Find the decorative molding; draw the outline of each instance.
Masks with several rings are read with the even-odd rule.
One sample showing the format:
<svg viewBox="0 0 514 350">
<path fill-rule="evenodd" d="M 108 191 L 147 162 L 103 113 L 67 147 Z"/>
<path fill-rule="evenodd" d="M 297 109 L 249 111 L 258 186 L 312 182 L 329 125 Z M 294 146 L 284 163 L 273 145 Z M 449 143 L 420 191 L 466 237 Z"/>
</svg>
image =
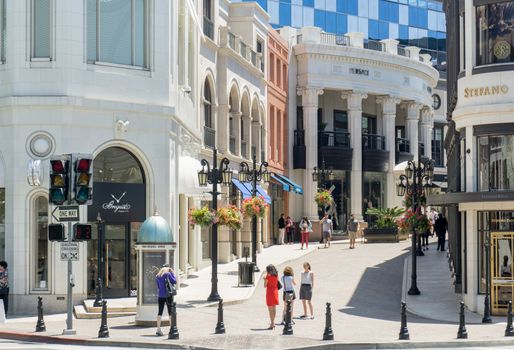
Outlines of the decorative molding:
<svg viewBox="0 0 514 350">
<path fill-rule="evenodd" d="M 305 107 L 313 107 L 317 108 L 318 106 L 318 97 L 322 95 L 323 95 L 324 91 L 323 89 L 312 87 L 300 87 L 298 88 L 297 89 L 297 94 L 302 97 L 302 106 Z"/>
<path fill-rule="evenodd" d="M 119 119 L 115 122 L 114 129 L 114 137 L 117 139 L 125 139 L 125 134 L 127 133 L 130 122 L 129 120 L 124 121 L 120 119 Z"/>
<path fill-rule="evenodd" d="M 382 111 L 384 115 L 396 115 L 396 106 L 402 101 L 399 97 L 393 96 L 377 96 L 376 98 L 376 102 L 381 105 L 382 105 Z"/>
<path fill-rule="evenodd" d="M 401 108 L 406 109 L 407 113 L 407 119 L 410 120 L 419 120 L 419 112 L 422 106 L 419 102 L 409 101 L 401 104 Z"/>
<path fill-rule="evenodd" d="M 367 98 L 368 94 L 364 92 L 350 91 L 343 91 L 341 94 L 341 98 L 347 100 L 347 107 L 349 111 L 361 111 L 362 109 L 362 100 Z"/>
</svg>

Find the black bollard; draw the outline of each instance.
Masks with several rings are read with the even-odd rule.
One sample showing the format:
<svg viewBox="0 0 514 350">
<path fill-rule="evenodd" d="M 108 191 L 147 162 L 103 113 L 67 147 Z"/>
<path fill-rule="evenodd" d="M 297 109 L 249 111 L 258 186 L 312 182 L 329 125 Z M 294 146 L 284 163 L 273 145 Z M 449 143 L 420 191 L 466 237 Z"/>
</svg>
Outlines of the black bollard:
<svg viewBox="0 0 514 350">
<path fill-rule="evenodd" d="M 287 301 L 285 320 L 285 324 L 283 330 L 283 335 L 293 335 L 292 321 L 291 308 L 291 301 Z"/>
<path fill-rule="evenodd" d="M 171 323 L 169 332 L 168 337 L 168 339 L 179 339 L 179 334 L 177 326 L 177 317 L 176 306 L 176 302 L 172 301 L 171 312 Z"/>
<path fill-rule="evenodd" d="M 512 301 L 509 301 L 508 306 L 507 320 L 507 324 L 505 332 L 505 336 L 508 337 L 514 336 L 514 331 L 512 317 Z"/>
<path fill-rule="evenodd" d="M 40 296 L 38 296 L 38 306 L 37 304 L 38 317 L 36 327 L 36 332 L 42 332 L 46 331 L 46 328 L 43 317 L 43 312 L 42 297 Z"/>
<path fill-rule="evenodd" d="M 410 337 L 407 325 L 406 305 L 406 304 L 403 300 L 401 303 L 401 327 L 399 335 L 399 340 L 408 340 L 411 338 Z"/>
<path fill-rule="evenodd" d="M 225 328 L 223 320 L 223 299 L 219 300 L 218 309 L 218 317 L 215 332 L 215 334 L 225 334 Z"/>
<path fill-rule="evenodd" d="M 326 323 L 323 335 L 323 340 L 334 340 L 334 337 L 332 328 L 331 315 L 332 317 L 331 310 L 331 303 L 326 302 Z"/>
<path fill-rule="evenodd" d="M 465 325 L 465 307 L 464 302 L 461 301 L 460 304 L 460 310 L 459 327 L 457 337 L 459 339 L 467 339 L 468 337 L 467 331 Z"/>
<path fill-rule="evenodd" d="M 98 338 L 108 338 L 109 336 L 109 330 L 107 324 L 107 301 L 103 300 L 102 305 L 101 321 L 101 325 L 98 334 Z"/>
</svg>

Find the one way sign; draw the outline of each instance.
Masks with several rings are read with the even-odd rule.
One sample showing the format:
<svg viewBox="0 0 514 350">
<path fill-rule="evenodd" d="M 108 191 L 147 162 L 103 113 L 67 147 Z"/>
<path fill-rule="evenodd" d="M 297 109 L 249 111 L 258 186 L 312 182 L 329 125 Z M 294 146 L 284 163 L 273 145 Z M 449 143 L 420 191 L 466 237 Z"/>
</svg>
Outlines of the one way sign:
<svg viewBox="0 0 514 350">
<path fill-rule="evenodd" d="M 73 206 L 57 206 L 52 212 L 52 216 L 56 221 L 61 222 L 70 222 L 79 221 L 79 208 L 78 204 Z"/>
</svg>

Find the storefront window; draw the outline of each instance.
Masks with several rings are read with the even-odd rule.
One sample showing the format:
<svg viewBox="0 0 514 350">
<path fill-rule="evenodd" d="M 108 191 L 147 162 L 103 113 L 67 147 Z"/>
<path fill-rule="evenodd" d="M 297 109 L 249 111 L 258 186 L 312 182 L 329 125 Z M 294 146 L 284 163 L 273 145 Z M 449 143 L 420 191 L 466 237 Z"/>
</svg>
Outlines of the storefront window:
<svg viewBox="0 0 514 350">
<path fill-rule="evenodd" d="M 432 159 L 434 160 L 436 168 L 437 167 L 444 167 L 443 146 L 443 126 L 434 126 L 433 130 L 432 143 Z"/>
<path fill-rule="evenodd" d="M 0 261 L 6 260 L 5 259 L 5 190 L 4 188 L 0 188 Z"/>
<path fill-rule="evenodd" d="M 493 211 L 489 212 L 478 212 L 478 231 L 479 271 L 479 293 L 485 293 L 486 285 L 486 266 L 487 266 L 485 258 L 485 244 L 486 238 L 490 238 L 491 232 L 498 231 L 514 231 L 514 212 L 506 211 Z M 509 260 L 512 261 L 512 256 Z"/>
<path fill-rule="evenodd" d="M 372 208 L 382 208 L 385 206 L 386 180 L 386 174 L 381 172 L 363 172 L 363 190 L 362 188 L 363 202 L 362 200 L 364 218 L 368 223 L 370 219 L 366 214 L 367 209 Z"/>
<path fill-rule="evenodd" d="M 143 271 L 144 275 L 143 282 L 143 290 L 142 294 L 143 300 L 143 304 L 157 304 L 158 293 L 155 280 L 155 277 L 159 271 L 161 266 L 165 263 L 166 259 L 166 254 L 164 251 L 152 252 L 143 252 Z"/>
<path fill-rule="evenodd" d="M 478 167 L 479 191 L 491 191 L 514 190 L 514 173 L 512 170 L 514 167 L 514 135 L 504 135 L 502 136 L 484 136 L 478 137 Z"/>
<path fill-rule="evenodd" d="M 123 148 L 115 147 L 111 147 L 104 150 L 96 156 L 93 163 L 94 171 L 94 182 L 113 183 L 119 183 L 144 184 L 144 177 L 141 166 L 133 155 Z"/>
<path fill-rule="evenodd" d="M 34 282 L 33 289 L 42 290 L 48 290 L 48 273 L 49 261 L 47 232 L 48 220 L 48 202 L 47 198 L 43 196 L 38 196 L 35 202 L 35 207 L 34 240 L 34 251 L 36 255 L 34 262 L 35 279 Z"/>
<path fill-rule="evenodd" d="M 328 213 L 333 219 L 334 230 L 345 230 L 347 221 L 349 218 L 351 208 L 350 203 L 351 188 L 350 183 L 350 171 L 333 170 L 335 180 L 327 181 L 324 185 L 325 188 L 329 188 L 334 187 L 332 194 L 334 199 L 335 205 L 328 208 Z"/>
<path fill-rule="evenodd" d="M 498 3 L 483 5 L 476 8 L 477 43 L 476 64 L 481 65 L 501 63 L 505 63 L 514 61 L 513 47 L 514 43 L 514 36 L 513 32 L 514 22 L 514 1 L 507 1 Z"/>
</svg>

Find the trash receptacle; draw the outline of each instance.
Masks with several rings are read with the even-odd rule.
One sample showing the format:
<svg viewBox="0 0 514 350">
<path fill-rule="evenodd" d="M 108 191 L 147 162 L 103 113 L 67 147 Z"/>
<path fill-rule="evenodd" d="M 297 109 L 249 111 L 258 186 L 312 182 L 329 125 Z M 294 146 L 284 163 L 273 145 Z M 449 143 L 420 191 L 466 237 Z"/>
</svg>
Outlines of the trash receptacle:
<svg viewBox="0 0 514 350">
<path fill-rule="evenodd" d="M 254 285 L 254 266 L 253 262 L 239 262 L 238 265 L 238 286 L 245 286 Z"/>
</svg>

